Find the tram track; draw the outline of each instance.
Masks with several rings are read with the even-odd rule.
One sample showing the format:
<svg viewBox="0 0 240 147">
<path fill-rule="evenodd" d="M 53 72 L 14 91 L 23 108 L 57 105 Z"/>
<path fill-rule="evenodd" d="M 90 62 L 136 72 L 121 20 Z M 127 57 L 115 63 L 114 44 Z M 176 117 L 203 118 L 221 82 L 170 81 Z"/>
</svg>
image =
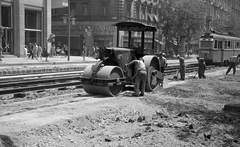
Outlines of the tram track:
<svg viewBox="0 0 240 147">
<path fill-rule="evenodd" d="M 72 86 L 76 86 L 81 88 L 82 85 L 81 78 L 83 71 L 76 71 L 74 72 L 67 72 L 51 73 L 39 74 L 29 75 L 25 75 L 6 77 L 1 77 L 0 80 L 0 96 L 2 95 L 11 94 L 15 94 L 28 92 L 35 91 L 43 91 L 47 89 L 59 88 L 63 88 Z M 165 75 L 169 75 L 174 74 L 178 71 L 179 67 L 179 66 L 175 65 L 173 66 L 168 66 L 165 70 Z M 194 72 L 198 70 L 197 64 L 188 64 L 186 68 L 186 72 L 188 73 L 190 72 Z M 210 69 L 216 66 L 210 65 L 212 66 L 207 66 L 207 69 Z"/>
</svg>

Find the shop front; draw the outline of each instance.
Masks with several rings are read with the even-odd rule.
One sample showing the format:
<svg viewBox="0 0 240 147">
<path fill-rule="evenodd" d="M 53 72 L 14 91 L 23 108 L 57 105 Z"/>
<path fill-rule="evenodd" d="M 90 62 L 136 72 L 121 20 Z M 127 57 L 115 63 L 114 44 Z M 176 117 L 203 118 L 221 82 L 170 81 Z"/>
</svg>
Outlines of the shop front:
<svg viewBox="0 0 240 147">
<path fill-rule="evenodd" d="M 101 22 L 76 22 L 76 24 L 75 25 L 71 25 L 70 46 L 71 46 L 70 53 L 71 55 L 76 56 L 82 55 L 83 49 L 85 47 L 87 47 L 89 51 L 89 55 L 90 57 L 93 51 L 93 49 L 92 51 L 94 45 L 100 47 L 114 46 L 116 38 L 115 27 L 110 25 L 114 24 L 113 23 Z M 62 48 L 65 43 L 68 47 L 68 27 L 62 22 L 53 22 L 52 30 L 53 32 L 56 36 L 55 43 L 56 47 Z"/>
<path fill-rule="evenodd" d="M 3 56 L 7 54 L 13 55 L 19 57 L 24 56 L 24 49 L 25 45 L 28 46 L 28 50 L 30 47 L 30 43 L 36 43 L 41 46 L 47 47 L 51 45 L 45 40 L 51 32 L 51 1 L 47 0 L 37 0 L 39 1 L 31 0 L 0 0 L 0 12 L 1 10 L 0 19 L 0 24 L 5 32 L 1 36 L 0 40 L 0 44 L 3 49 Z"/>
</svg>

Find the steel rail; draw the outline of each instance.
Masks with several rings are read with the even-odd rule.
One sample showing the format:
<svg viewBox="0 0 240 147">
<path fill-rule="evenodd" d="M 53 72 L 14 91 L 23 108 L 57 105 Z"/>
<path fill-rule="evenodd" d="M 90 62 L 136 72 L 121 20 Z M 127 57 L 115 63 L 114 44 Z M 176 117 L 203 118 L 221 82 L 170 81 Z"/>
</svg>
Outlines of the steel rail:
<svg viewBox="0 0 240 147">
<path fill-rule="evenodd" d="M 72 86 L 77 86 L 75 85 L 81 86 L 81 82 L 79 81 L 75 81 L 77 82 L 60 83 L 47 85 L 42 86 L 44 85 L 37 86 L 25 87 L 18 88 L 8 89 L 0 90 L 0 95 L 13 94 L 25 92 L 31 91 L 42 90 L 48 89 L 59 88 L 67 87 Z"/>
<path fill-rule="evenodd" d="M 39 84 L 43 84 L 55 82 L 62 82 L 72 80 L 81 80 L 80 76 L 79 75 L 77 76 L 68 76 L 60 77 L 48 78 L 34 79 L 30 79 L 22 81 L 15 81 L 0 83 L 0 88 L 12 87 L 17 86 L 23 86 L 30 85 Z"/>
<path fill-rule="evenodd" d="M 0 95 L 10 94 L 14 94 L 24 92 L 40 90 L 56 88 L 59 88 L 71 86 L 81 86 L 82 82 L 81 81 L 81 76 L 79 73 L 83 73 L 82 72 L 82 71 L 75 75 L 74 74 L 70 76 L 66 75 L 64 77 L 64 74 L 68 74 L 68 72 L 52 74 L 54 75 L 58 75 L 58 77 L 43 78 L 44 77 L 48 76 L 52 76 L 53 75 L 46 74 L 36 75 L 42 78 L 36 79 L 29 79 L 21 81 L 14 81 L 4 82 L 0 83 L 0 91 Z M 166 68 L 165 73 L 166 75 L 175 74 L 179 68 L 179 67 L 176 66 L 172 67 Z M 187 66 L 186 71 L 187 72 L 192 72 L 197 71 L 198 67 L 194 66 Z M 215 66 L 207 66 L 206 70 L 207 69 L 209 69 Z M 32 75 L 28 77 L 34 77 L 34 75 Z M 42 85 L 37 85 L 36 87 L 36 84 L 44 84 Z M 29 76 L 22 76 L 26 78 Z M 60 83 L 55 83 L 57 82 L 62 82 Z M 16 79 L 18 78 L 13 78 Z M 73 81 L 76 80 L 78 81 Z"/>
</svg>

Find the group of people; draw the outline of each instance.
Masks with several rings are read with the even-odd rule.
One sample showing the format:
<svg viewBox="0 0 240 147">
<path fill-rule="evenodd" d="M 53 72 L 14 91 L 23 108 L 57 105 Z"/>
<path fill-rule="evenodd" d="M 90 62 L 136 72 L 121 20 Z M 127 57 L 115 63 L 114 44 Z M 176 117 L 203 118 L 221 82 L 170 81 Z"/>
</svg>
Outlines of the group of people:
<svg viewBox="0 0 240 147">
<path fill-rule="evenodd" d="M 65 44 L 64 44 L 62 49 L 58 47 L 56 48 L 55 44 L 52 44 L 49 56 L 52 57 L 60 57 L 58 56 L 66 57 L 68 54 L 68 46 Z"/>
<path fill-rule="evenodd" d="M 134 91 L 133 96 L 144 96 L 145 90 L 145 85 L 147 78 L 147 73 L 143 58 L 138 58 L 140 59 L 136 59 L 125 65 L 128 67 L 133 64 L 135 64 L 135 75 L 131 78 L 134 79 Z M 206 66 L 205 60 L 206 59 L 197 57 L 198 63 L 198 70 L 196 74 L 198 74 L 199 79 L 206 78 L 205 74 Z M 178 56 L 177 57 L 179 61 L 179 69 L 178 74 L 179 72 L 180 76 L 179 80 L 185 80 L 185 76 L 186 68 L 185 61 L 184 57 Z M 168 65 L 165 53 L 159 53 L 159 55 L 158 59 L 159 59 L 160 71 L 164 76 L 164 71 L 165 69 Z M 236 66 L 239 62 L 240 55 L 236 56 L 232 56 L 230 60 L 230 64 L 228 69 L 226 73 L 226 76 L 230 71 L 232 68 L 233 70 L 233 74 L 235 74 L 236 70 Z M 159 82 L 159 87 L 163 87 L 163 83 L 164 77 L 157 82 Z"/>
<path fill-rule="evenodd" d="M 99 55 L 99 50 L 98 46 L 94 45 L 90 51 L 90 47 L 88 46 L 83 46 L 82 54 L 83 58 L 84 62 L 85 60 L 85 58 L 86 56 L 91 57 L 95 59 L 98 59 Z"/>
<path fill-rule="evenodd" d="M 28 57 L 29 58 L 34 59 L 39 60 L 37 59 L 42 59 L 42 55 L 43 51 L 42 47 L 35 42 L 36 43 L 30 43 L 29 49 L 25 44 L 25 53 L 26 55 L 26 51 L 27 49 Z"/>
</svg>

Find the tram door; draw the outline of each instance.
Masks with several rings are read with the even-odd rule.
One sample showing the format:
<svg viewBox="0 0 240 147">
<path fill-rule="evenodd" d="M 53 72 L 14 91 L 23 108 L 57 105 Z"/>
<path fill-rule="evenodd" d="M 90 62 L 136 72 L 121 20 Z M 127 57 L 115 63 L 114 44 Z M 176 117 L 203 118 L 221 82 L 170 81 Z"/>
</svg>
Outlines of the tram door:
<svg viewBox="0 0 240 147">
<path fill-rule="evenodd" d="M 2 44 L 3 50 L 3 54 L 13 54 L 13 50 L 12 45 L 13 47 L 12 36 L 12 29 L 8 28 L 5 28 L 4 30 L 4 34 L 2 38 Z"/>
</svg>

